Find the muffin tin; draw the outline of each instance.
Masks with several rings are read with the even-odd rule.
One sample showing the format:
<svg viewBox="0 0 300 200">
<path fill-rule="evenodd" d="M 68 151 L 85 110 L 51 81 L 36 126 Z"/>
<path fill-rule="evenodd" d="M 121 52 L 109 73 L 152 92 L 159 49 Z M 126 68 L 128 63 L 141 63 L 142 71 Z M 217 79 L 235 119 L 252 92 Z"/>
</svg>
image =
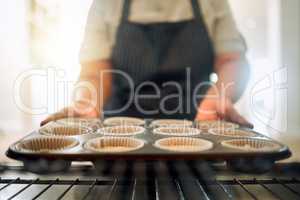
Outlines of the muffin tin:
<svg viewBox="0 0 300 200">
<path fill-rule="evenodd" d="M 196 122 L 193 123 L 193 127 L 161 127 L 155 129 L 149 125 L 151 121 L 144 126 L 107 126 L 94 130 L 87 126 L 80 126 L 85 130 L 89 130 L 84 134 L 71 134 L 62 136 L 48 136 L 52 133 L 45 135 L 42 130 L 53 130 L 54 127 L 60 127 L 63 125 L 56 122 L 50 123 L 39 130 L 34 131 L 24 138 L 11 145 L 6 154 L 11 158 L 23 161 L 27 165 L 38 160 L 45 160 L 51 162 L 58 160 L 71 163 L 73 161 L 91 161 L 95 163 L 101 160 L 197 160 L 226 161 L 231 164 L 239 160 L 265 160 L 271 163 L 283 159 L 288 158 L 291 154 L 287 146 L 275 141 L 270 138 L 246 128 L 235 126 L 225 130 L 237 131 L 239 136 L 232 134 L 216 134 L 216 130 L 223 131 L 215 127 L 210 131 L 201 130 Z M 35 149 L 33 151 L 25 150 L 29 143 L 37 139 L 40 140 L 63 140 L 74 141 L 65 147 L 54 150 L 45 148 Z M 65 128 L 74 127 L 78 127 L 78 124 L 65 124 Z M 124 134 L 124 131 L 130 132 L 135 134 Z M 156 134 L 164 132 L 168 134 Z"/>
</svg>

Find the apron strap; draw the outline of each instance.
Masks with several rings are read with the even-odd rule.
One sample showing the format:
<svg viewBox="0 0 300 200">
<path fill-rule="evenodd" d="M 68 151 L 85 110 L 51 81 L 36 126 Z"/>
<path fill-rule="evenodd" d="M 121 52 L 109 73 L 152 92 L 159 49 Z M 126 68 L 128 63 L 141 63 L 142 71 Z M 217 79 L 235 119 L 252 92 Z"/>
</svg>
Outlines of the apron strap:
<svg viewBox="0 0 300 200">
<path fill-rule="evenodd" d="M 121 17 L 122 22 L 127 21 L 129 17 L 130 13 L 131 4 L 132 0 L 124 0 L 122 14 L 122 19 Z"/>
<path fill-rule="evenodd" d="M 194 16 L 194 18 L 199 20 L 202 21 L 203 17 L 201 6 L 199 5 L 199 1 L 197 0 L 190 0 L 191 2 L 192 7 Z"/>
</svg>

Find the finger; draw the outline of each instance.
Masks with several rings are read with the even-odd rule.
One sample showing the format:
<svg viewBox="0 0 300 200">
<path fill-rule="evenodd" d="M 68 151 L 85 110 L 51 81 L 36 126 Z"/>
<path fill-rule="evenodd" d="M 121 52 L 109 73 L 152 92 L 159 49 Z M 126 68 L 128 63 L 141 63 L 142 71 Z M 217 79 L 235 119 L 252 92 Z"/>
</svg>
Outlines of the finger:
<svg viewBox="0 0 300 200">
<path fill-rule="evenodd" d="M 252 123 L 248 122 L 245 118 L 238 113 L 235 108 L 232 107 L 228 112 L 227 117 L 230 121 L 237 123 L 243 126 L 245 126 L 249 128 L 253 128 L 254 127 Z"/>
<path fill-rule="evenodd" d="M 65 113 L 61 112 L 57 112 L 59 113 L 52 114 L 52 115 L 48 117 L 44 120 L 41 122 L 41 126 L 45 125 L 50 122 L 53 121 L 60 119 L 65 117 Z"/>
<path fill-rule="evenodd" d="M 227 101 L 223 100 L 219 102 L 218 101 L 217 108 L 217 113 L 220 119 L 224 120 L 228 120 L 227 117 L 228 119 L 227 113 L 228 113 L 231 108 L 232 110 L 233 105 Z"/>
<path fill-rule="evenodd" d="M 40 125 L 42 126 L 52 121 L 55 121 L 63 118 L 75 116 L 75 113 L 71 110 L 66 108 L 61 111 L 53 114 L 48 117 L 44 120 L 42 121 Z"/>
<path fill-rule="evenodd" d="M 218 118 L 218 114 L 217 114 L 214 102 L 206 101 L 207 102 L 202 102 L 200 106 L 197 111 L 196 120 L 201 121 L 202 121 L 209 120 L 207 121 L 213 120 L 217 120 Z"/>
<path fill-rule="evenodd" d="M 207 121 L 218 120 L 218 116 L 216 112 L 212 113 L 208 113 L 198 112 L 198 113 L 195 120 L 200 121 Z"/>
</svg>

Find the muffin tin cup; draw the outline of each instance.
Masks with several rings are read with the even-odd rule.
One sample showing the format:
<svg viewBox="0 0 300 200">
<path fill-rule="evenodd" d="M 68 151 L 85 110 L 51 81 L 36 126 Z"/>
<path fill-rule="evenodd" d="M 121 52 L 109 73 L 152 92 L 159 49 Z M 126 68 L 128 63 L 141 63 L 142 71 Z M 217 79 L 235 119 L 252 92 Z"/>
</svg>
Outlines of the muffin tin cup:
<svg viewBox="0 0 300 200">
<path fill-rule="evenodd" d="M 153 130 L 154 135 L 155 134 L 167 136 L 193 136 L 198 135 L 202 132 L 199 129 L 187 127 L 160 127 Z"/>
<path fill-rule="evenodd" d="M 55 123 L 59 125 L 66 126 L 76 126 L 85 127 L 89 127 L 94 130 L 96 130 L 103 127 L 101 120 L 97 118 L 64 118 L 62 119 L 56 120 Z"/>
<path fill-rule="evenodd" d="M 225 147 L 233 149 L 241 150 L 249 152 L 270 152 L 275 151 L 280 149 L 281 147 L 280 145 L 274 142 L 268 140 L 262 139 L 234 139 L 230 140 L 225 140 L 220 143 Z"/>
<path fill-rule="evenodd" d="M 160 149 L 169 151 L 180 152 L 199 152 L 208 150 L 212 148 L 213 147 L 213 143 L 207 140 L 196 138 L 176 137 L 169 137 L 171 138 L 166 138 L 158 140 L 154 143 L 154 146 Z"/>
<path fill-rule="evenodd" d="M 237 129 L 221 129 L 216 128 L 208 130 L 209 133 L 218 136 L 230 137 L 239 138 L 247 138 L 258 137 L 256 136 L 258 135 L 253 132 L 245 130 Z"/>
<path fill-rule="evenodd" d="M 17 149 L 21 152 L 36 153 L 47 153 L 60 152 L 74 147 L 78 145 L 78 141 L 74 138 L 70 138 L 52 137 L 35 137 L 37 138 L 33 138 L 25 140 L 21 142 L 17 145 Z"/>
<path fill-rule="evenodd" d="M 220 121 L 198 121 L 195 123 L 196 127 L 197 128 L 203 131 L 207 131 L 211 129 L 217 129 L 226 130 L 230 129 L 231 130 L 238 129 L 240 126 L 237 124 L 229 122 L 218 120 Z"/>
<path fill-rule="evenodd" d="M 193 126 L 193 122 L 188 120 L 184 120 L 170 119 L 162 119 L 158 120 L 155 120 L 151 122 L 150 126 L 151 128 L 168 127 L 191 127 Z"/>
<path fill-rule="evenodd" d="M 55 121 L 57 124 L 66 125 L 77 125 L 86 126 L 86 127 L 91 125 L 92 124 L 99 124 L 101 123 L 100 119 L 96 118 L 62 118 L 64 119 L 59 119 Z"/>
<path fill-rule="evenodd" d="M 50 136 L 55 136 L 59 137 L 59 136 L 63 137 L 68 136 L 78 136 L 88 134 L 92 132 L 92 128 L 91 130 L 90 128 L 76 125 L 60 125 L 56 123 L 51 123 L 53 124 L 46 125 L 46 126 L 39 129 L 39 133 L 43 135 Z"/>
<path fill-rule="evenodd" d="M 144 128 L 140 126 L 113 126 L 109 127 L 105 127 L 98 130 L 97 133 L 99 133 L 105 136 L 133 136 L 141 134 L 145 132 L 145 128 Z"/>
<path fill-rule="evenodd" d="M 110 153 L 119 153 L 133 151 L 141 148 L 144 146 L 144 142 L 141 140 L 133 138 L 123 137 L 102 137 L 98 138 L 95 138 L 90 140 L 85 143 L 84 148 L 91 151 L 95 152 Z"/>
<path fill-rule="evenodd" d="M 104 120 L 103 123 L 106 126 L 144 126 L 145 124 L 145 120 L 139 118 L 129 117 L 111 117 Z"/>
</svg>

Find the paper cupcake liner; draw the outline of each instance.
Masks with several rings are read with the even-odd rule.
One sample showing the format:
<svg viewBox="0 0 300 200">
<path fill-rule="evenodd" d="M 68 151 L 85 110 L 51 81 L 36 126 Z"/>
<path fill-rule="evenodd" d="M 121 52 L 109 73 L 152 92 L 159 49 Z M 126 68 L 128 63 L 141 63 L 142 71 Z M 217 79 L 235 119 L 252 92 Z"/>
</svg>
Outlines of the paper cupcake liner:
<svg viewBox="0 0 300 200">
<path fill-rule="evenodd" d="M 104 120 L 103 124 L 106 126 L 142 126 L 146 123 L 145 122 L 143 119 L 131 117 L 112 117 Z"/>
<path fill-rule="evenodd" d="M 77 136 L 86 134 L 91 133 L 91 129 L 84 127 L 73 125 L 68 125 L 70 126 L 64 125 L 51 124 L 41 128 L 39 131 L 41 134 L 51 136 Z"/>
<path fill-rule="evenodd" d="M 75 126 L 86 127 L 95 128 L 99 128 L 103 127 L 102 123 L 101 123 L 100 119 L 94 118 L 63 118 L 65 119 L 60 119 L 55 121 L 57 124 L 67 126 Z"/>
<path fill-rule="evenodd" d="M 115 136 L 132 136 L 144 133 L 146 129 L 140 126 L 110 126 L 112 127 L 107 127 L 99 129 L 98 132 L 99 133 L 104 135 Z"/>
<path fill-rule="evenodd" d="M 161 127 L 153 130 L 153 133 L 156 134 L 172 136 L 190 136 L 199 135 L 201 133 L 199 129 L 186 127 Z"/>
<path fill-rule="evenodd" d="M 214 128 L 216 129 L 210 129 L 209 132 L 210 133 L 214 135 L 229 137 L 256 137 L 257 135 L 256 133 L 249 131 L 242 130 L 236 129 L 218 129 Z"/>
<path fill-rule="evenodd" d="M 124 152 L 133 151 L 141 148 L 144 146 L 144 142 L 141 140 L 133 138 L 119 137 L 101 137 L 103 138 L 98 138 L 92 139 L 86 142 L 85 147 L 86 149 L 97 152 L 117 153 Z"/>
<path fill-rule="evenodd" d="M 158 140 L 155 142 L 154 146 L 161 149 L 166 150 L 178 152 L 199 152 L 211 149 L 213 147 L 213 143 L 209 141 L 201 139 L 196 138 L 178 137 L 169 137 L 171 138 L 166 138 Z"/>
<path fill-rule="evenodd" d="M 225 147 L 242 150 L 245 151 L 272 151 L 280 149 L 280 145 L 271 141 L 260 139 L 232 139 L 234 140 L 230 140 L 222 141 L 221 144 Z"/>
<path fill-rule="evenodd" d="M 201 130 L 206 131 L 208 131 L 210 129 L 235 129 L 239 128 L 239 125 L 234 123 L 224 121 L 220 121 L 221 120 L 217 121 L 199 121 L 196 123 L 196 127 Z"/>
<path fill-rule="evenodd" d="M 74 147 L 78 144 L 78 142 L 75 138 L 71 138 L 51 137 L 38 137 L 36 138 L 28 139 L 21 142 L 17 145 L 17 149 L 20 151 L 27 152 L 34 152 L 38 153 L 45 152 L 45 153 L 49 152 L 60 151 Z"/>
<path fill-rule="evenodd" d="M 193 122 L 188 120 L 184 120 L 170 119 L 162 119 L 158 120 L 155 120 L 151 122 L 150 127 L 156 128 L 157 127 L 191 127 L 193 126 Z"/>
</svg>

